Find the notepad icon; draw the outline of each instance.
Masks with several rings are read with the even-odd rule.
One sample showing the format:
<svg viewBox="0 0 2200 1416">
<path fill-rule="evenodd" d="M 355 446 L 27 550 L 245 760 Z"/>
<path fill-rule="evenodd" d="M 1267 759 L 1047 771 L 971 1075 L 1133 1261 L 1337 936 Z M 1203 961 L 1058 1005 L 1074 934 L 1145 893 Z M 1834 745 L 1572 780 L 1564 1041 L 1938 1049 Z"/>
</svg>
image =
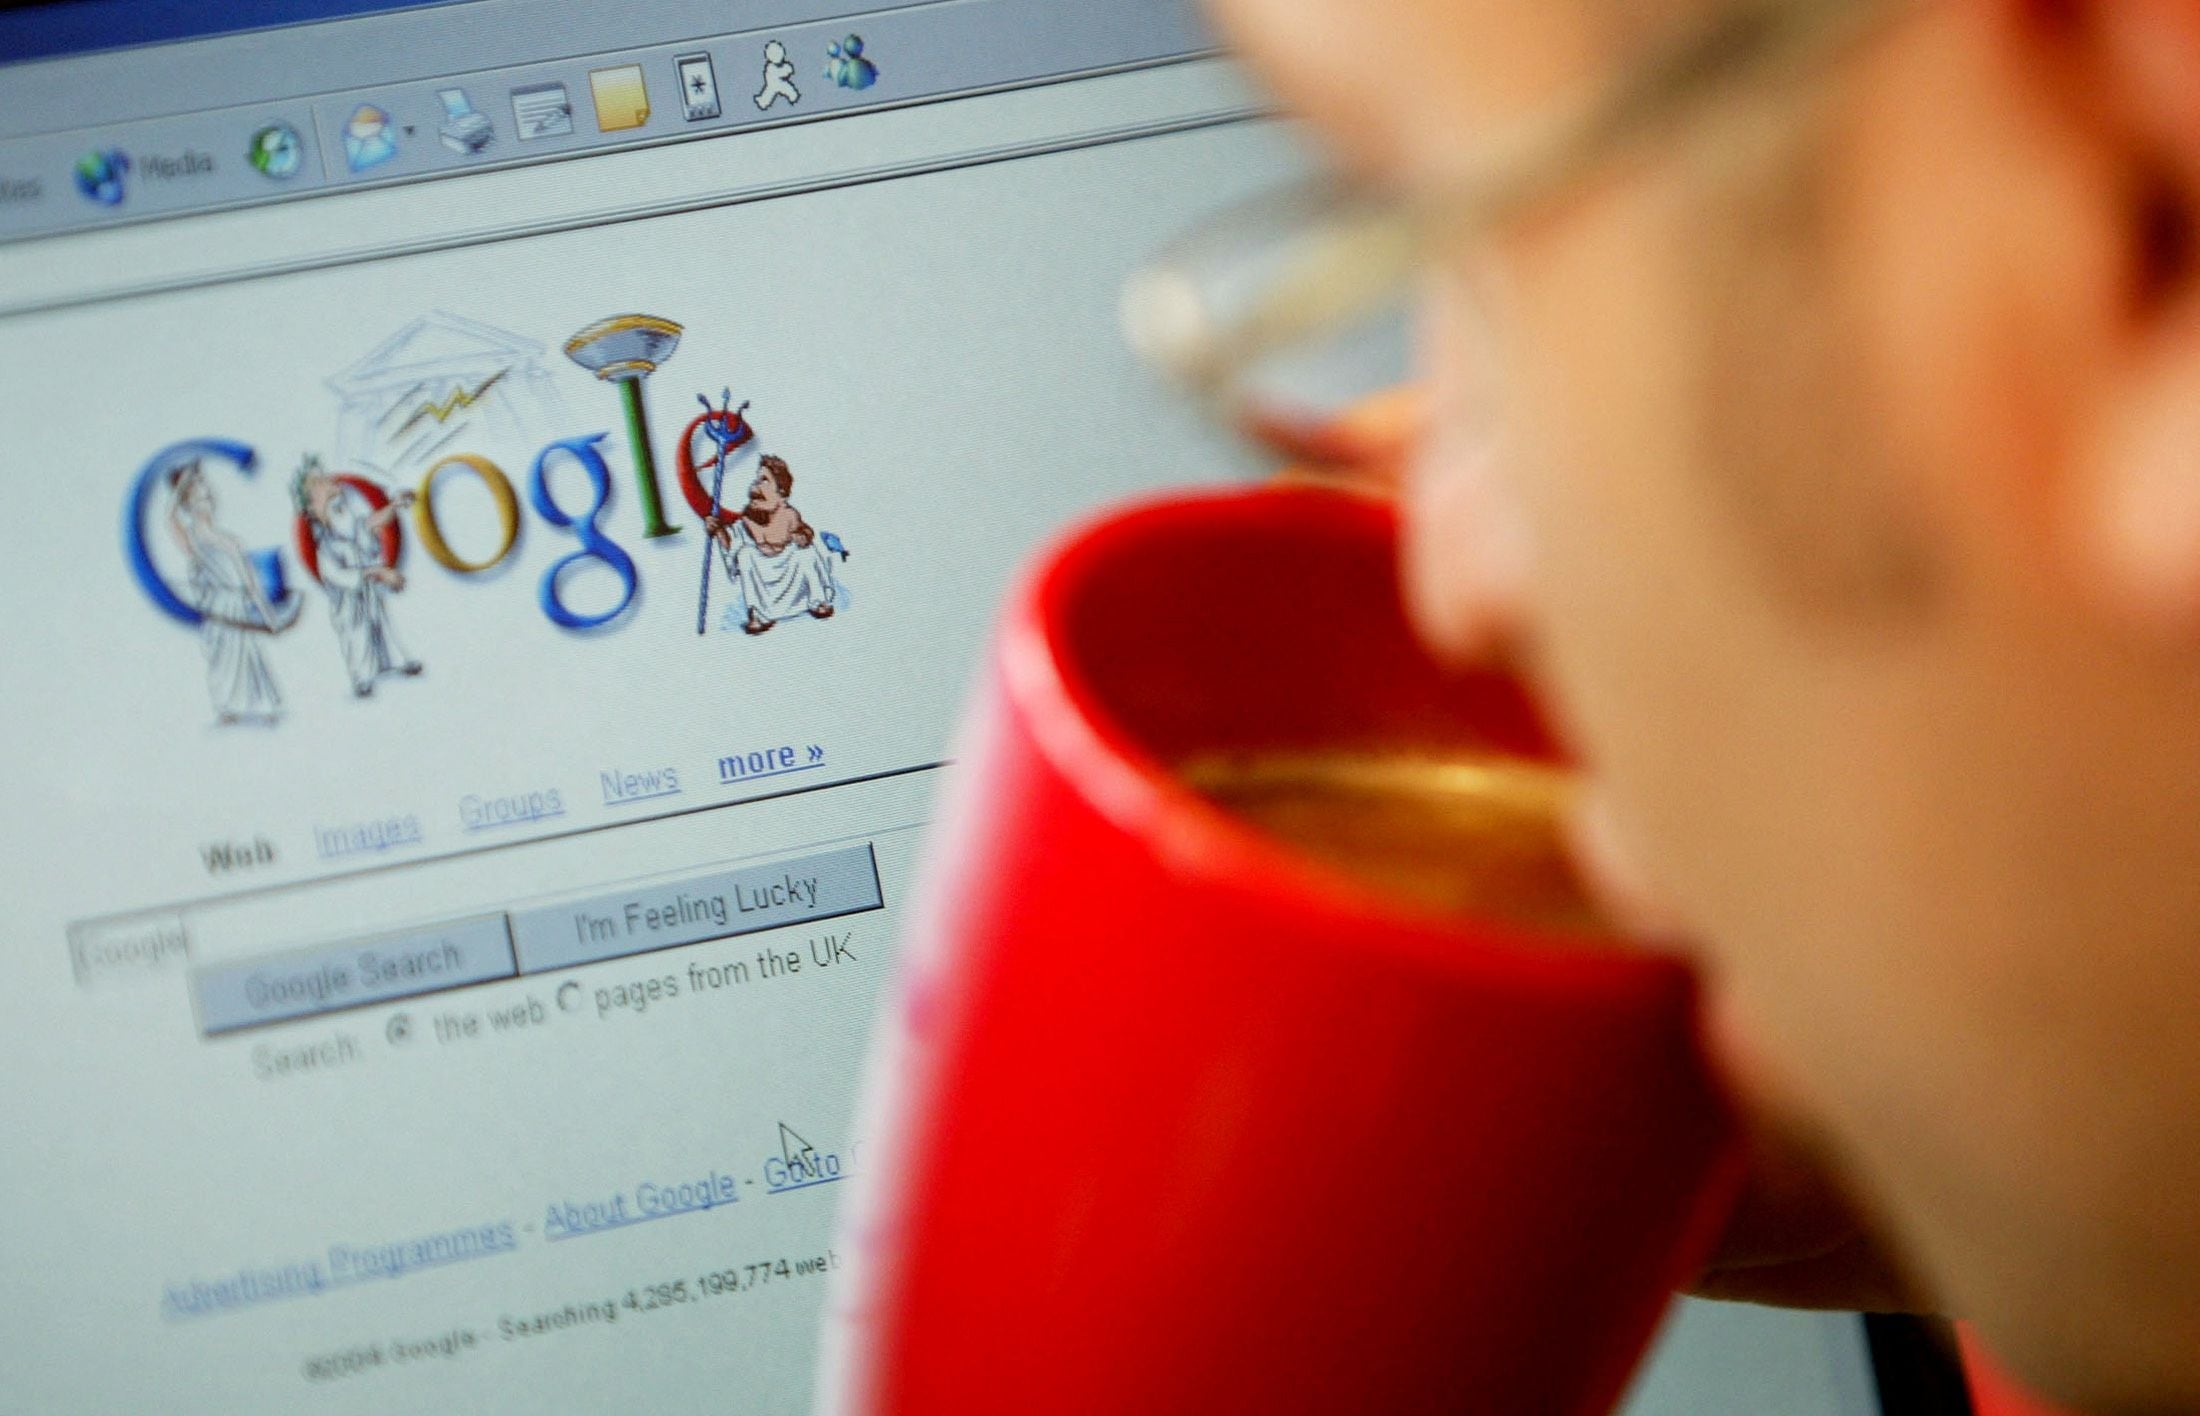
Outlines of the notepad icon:
<svg viewBox="0 0 2200 1416">
<path fill-rule="evenodd" d="M 511 94 L 516 133 L 522 141 L 573 134 L 574 129 L 572 109 L 565 84 L 553 82 L 515 88 Z"/>
<path fill-rule="evenodd" d="M 643 69 L 637 64 L 592 71 L 589 76 L 599 131 L 610 132 L 639 128 L 645 124 L 650 114 Z"/>
</svg>

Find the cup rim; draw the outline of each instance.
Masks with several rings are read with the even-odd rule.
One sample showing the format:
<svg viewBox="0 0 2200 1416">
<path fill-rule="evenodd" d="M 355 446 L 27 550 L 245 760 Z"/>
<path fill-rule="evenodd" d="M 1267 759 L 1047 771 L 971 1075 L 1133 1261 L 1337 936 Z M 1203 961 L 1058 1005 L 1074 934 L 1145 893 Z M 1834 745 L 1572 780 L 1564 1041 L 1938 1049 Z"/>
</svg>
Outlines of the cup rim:
<svg viewBox="0 0 2200 1416">
<path fill-rule="evenodd" d="M 1306 915 L 1353 926 L 1354 950 L 1379 950 L 1441 973 L 1572 992 L 1695 989 L 1694 975 L 1683 961 L 1649 948 L 1614 947 L 1584 934 L 1544 929 L 1489 915 L 1454 916 L 1399 900 L 1264 834 L 1187 787 L 1109 709 L 1088 674 L 1065 657 L 1068 619 L 1093 574 L 1116 553 L 1154 531 L 1222 523 L 1238 528 L 1301 520 L 1317 505 L 1326 517 L 1348 516 L 1373 535 L 1396 535 L 1396 511 L 1375 498 L 1327 488 L 1268 484 L 1164 493 L 1115 506 L 1075 526 L 1055 541 L 1025 578 L 1004 622 L 1000 661 L 1005 687 L 1043 756 L 1104 816 L 1179 873 L 1227 892 L 1259 896 Z"/>
</svg>

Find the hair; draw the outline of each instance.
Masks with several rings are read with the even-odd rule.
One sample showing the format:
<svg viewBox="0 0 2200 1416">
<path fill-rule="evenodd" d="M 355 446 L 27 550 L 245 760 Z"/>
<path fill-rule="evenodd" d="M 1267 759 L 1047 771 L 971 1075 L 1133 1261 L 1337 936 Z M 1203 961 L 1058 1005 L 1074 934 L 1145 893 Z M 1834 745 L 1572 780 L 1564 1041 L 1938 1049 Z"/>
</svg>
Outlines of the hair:
<svg viewBox="0 0 2200 1416">
<path fill-rule="evenodd" d="M 766 455 L 760 459 L 759 465 L 763 471 L 771 476 L 783 497 L 790 495 L 794 482 L 794 478 L 785 460 L 776 455 Z"/>
<path fill-rule="evenodd" d="M 294 505 L 301 514 L 311 515 L 311 510 L 307 489 L 308 482 L 315 476 L 326 475 L 325 469 L 317 456 L 308 454 L 294 472 L 291 488 Z"/>
</svg>

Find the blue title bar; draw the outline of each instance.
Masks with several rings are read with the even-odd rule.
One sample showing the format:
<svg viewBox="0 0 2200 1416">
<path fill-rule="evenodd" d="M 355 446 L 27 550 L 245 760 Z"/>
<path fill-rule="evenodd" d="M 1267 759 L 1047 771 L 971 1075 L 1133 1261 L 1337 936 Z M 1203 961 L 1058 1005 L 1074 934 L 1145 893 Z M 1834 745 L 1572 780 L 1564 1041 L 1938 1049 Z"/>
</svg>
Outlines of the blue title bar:
<svg viewBox="0 0 2200 1416">
<path fill-rule="evenodd" d="M 375 14 L 471 2 L 467 0 L 61 0 L 20 9 L 0 9 L 0 64 L 4 64 Z"/>
</svg>

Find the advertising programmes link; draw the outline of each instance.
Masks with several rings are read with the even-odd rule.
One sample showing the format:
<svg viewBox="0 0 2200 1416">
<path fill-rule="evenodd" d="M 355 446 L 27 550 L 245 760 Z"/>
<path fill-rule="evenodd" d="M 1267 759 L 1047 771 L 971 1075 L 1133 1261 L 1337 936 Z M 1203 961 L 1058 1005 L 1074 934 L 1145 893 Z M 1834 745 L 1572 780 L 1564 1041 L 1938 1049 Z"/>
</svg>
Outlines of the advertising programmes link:
<svg viewBox="0 0 2200 1416">
<path fill-rule="evenodd" d="M 151 610 L 199 637 L 213 718 L 222 725 L 279 723 L 286 703 L 267 650 L 279 636 L 326 633 L 331 657 L 359 698 L 426 671 L 401 632 L 406 600 L 423 593 L 530 594 L 550 634 L 614 633 L 636 613 L 643 572 L 629 547 L 698 524 L 695 630 L 762 635 L 786 621 L 827 622 L 846 607 L 846 543 L 804 516 L 789 458 L 762 450 L 747 402 L 729 388 L 693 395 L 667 465 L 660 462 L 650 414 L 684 330 L 673 320 L 634 312 L 597 320 L 563 339 L 563 366 L 538 341 L 440 311 L 415 320 L 326 384 L 337 400 L 335 433 L 327 446 L 272 449 L 215 432 L 154 450 L 128 483 L 121 510 L 125 563 Z M 501 584 L 530 523 L 570 545 L 526 586 Z M 580 424 L 566 416 L 556 386 L 574 364 L 604 385 L 602 410 Z M 323 627 L 307 629 L 306 605 L 324 603 Z M 614 494 L 619 480 L 631 481 L 631 501 Z M 623 442 L 625 478 L 612 470 Z"/>
</svg>

